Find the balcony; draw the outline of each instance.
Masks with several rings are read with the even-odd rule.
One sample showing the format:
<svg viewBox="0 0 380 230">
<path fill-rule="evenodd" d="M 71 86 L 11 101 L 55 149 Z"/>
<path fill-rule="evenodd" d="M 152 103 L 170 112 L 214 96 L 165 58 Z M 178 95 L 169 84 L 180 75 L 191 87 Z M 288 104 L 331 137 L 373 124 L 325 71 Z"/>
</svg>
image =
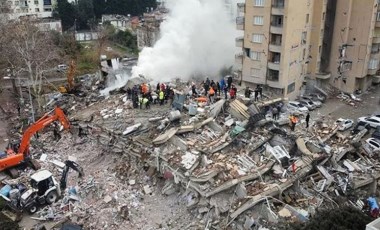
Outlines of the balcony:
<svg viewBox="0 0 380 230">
<path fill-rule="evenodd" d="M 379 44 L 380 42 L 380 36 L 378 37 L 373 37 L 372 43 L 375 44 Z"/>
<path fill-rule="evenodd" d="M 270 33 L 275 34 L 282 34 L 283 32 L 283 25 L 273 25 L 273 23 L 270 27 Z"/>
<path fill-rule="evenodd" d="M 380 25 L 380 21 L 376 21 L 375 26 L 376 27 L 378 27 L 379 29 Z"/>
<path fill-rule="evenodd" d="M 325 80 L 330 79 L 331 75 L 331 73 L 317 73 L 315 77 L 318 79 L 320 79 Z"/>
<path fill-rule="evenodd" d="M 279 53 L 281 53 L 282 47 L 281 48 L 281 43 L 271 43 L 269 46 L 269 51 Z"/>
<path fill-rule="evenodd" d="M 370 75 L 375 75 L 377 71 L 377 69 L 368 69 L 367 74 Z"/>
<path fill-rule="evenodd" d="M 243 43 L 244 39 L 243 37 L 239 37 L 235 39 L 235 43 L 236 47 L 243 47 Z"/>
<path fill-rule="evenodd" d="M 243 17 L 237 17 L 236 20 L 236 29 L 239 30 L 244 30 L 244 24 L 245 18 Z"/>
<path fill-rule="evenodd" d="M 268 68 L 272 70 L 276 70 L 279 71 L 280 69 L 280 62 L 268 62 Z"/>
<path fill-rule="evenodd" d="M 245 13 L 245 3 L 237 3 L 237 9 L 239 13 Z"/>
<path fill-rule="evenodd" d="M 238 53 L 240 54 L 236 54 L 235 57 L 235 64 L 238 64 L 242 65 L 243 63 L 244 54 L 242 53 Z"/>
<path fill-rule="evenodd" d="M 272 8 L 284 9 L 285 5 L 285 0 L 273 0 L 272 3 Z"/>
</svg>

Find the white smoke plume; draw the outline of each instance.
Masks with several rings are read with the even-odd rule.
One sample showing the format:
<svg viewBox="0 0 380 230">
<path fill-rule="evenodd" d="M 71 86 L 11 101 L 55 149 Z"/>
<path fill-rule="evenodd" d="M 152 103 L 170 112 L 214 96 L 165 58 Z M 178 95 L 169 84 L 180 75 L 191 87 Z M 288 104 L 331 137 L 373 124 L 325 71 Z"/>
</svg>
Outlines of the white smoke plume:
<svg viewBox="0 0 380 230">
<path fill-rule="evenodd" d="M 166 5 L 170 12 L 166 19 L 161 25 L 160 38 L 153 47 L 147 47 L 142 50 L 139 56 L 138 64 L 132 69 L 132 77 L 136 77 L 140 74 L 159 82 L 166 81 L 176 78 L 187 79 L 194 74 L 198 73 L 211 76 L 216 76 L 223 67 L 228 67 L 234 64 L 235 42 L 236 32 L 234 22 L 228 14 L 223 0 L 169 0 Z"/>
</svg>

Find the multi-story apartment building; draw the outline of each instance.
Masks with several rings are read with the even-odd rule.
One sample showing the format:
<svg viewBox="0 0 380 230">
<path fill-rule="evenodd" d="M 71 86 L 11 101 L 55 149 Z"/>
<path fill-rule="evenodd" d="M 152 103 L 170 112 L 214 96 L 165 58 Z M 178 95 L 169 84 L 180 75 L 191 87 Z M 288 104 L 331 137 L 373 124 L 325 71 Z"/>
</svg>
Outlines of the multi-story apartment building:
<svg viewBox="0 0 380 230">
<path fill-rule="evenodd" d="M 309 58 L 310 33 L 312 30 L 312 0 L 248 0 L 244 5 L 240 5 L 240 8 L 244 7 L 245 16 L 237 19 L 237 27 L 245 30 L 243 41 L 243 53 L 236 57 L 237 61 L 241 61 L 243 65 L 242 72 L 242 79 L 245 84 L 249 86 L 253 86 L 258 84 L 268 86 L 272 92 L 289 97 L 294 97 L 299 94 L 303 84 Z"/>
<path fill-rule="evenodd" d="M 302 92 L 308 80 L 319 86 L 330 84 L 345 92 L 351 93 L 358 89 L 365 90 L 372 82 L 378 78 L 376 74 L 379 69 L 380 52 L 380 11 L 378 0 L 247 0 L 245 4 L 240 4 L 240 9 L 245 12 L 245 16 L 236 18 L 237 28 L 244 30 L 244 38 L 236 43 L 243 48 L 242 53 L 236 56 L 236 62 L 242 63 L 242 81 L 249 86 L 254 86 L 258 84 L 265 85 L 271 91 L 286 97 L 294 98 Z"/>
<path fill-rule="evenodd" d="M 331 41 L 331 53 L 329 63 L 326 72 L 331 73 L 330 84 L 345 92 L 351 93 L 358 89 L 365 90 L 378 78 L 377 73 L 379 69 L 380 51 L 380 9 L 378 0 L 331 0 L 335 8 L 335 16 L 333 37 Z"/>
<path fill-rule="evenodd" d="M 9 19 L 15 19 L 24 16 L 36 16 L 39 18 L 48 18 L 52 17 L 53 6 L 56 4 L 56 0 L 11 0 L 10 2 L 9 0 L 10 8 Z"/>
</svg>

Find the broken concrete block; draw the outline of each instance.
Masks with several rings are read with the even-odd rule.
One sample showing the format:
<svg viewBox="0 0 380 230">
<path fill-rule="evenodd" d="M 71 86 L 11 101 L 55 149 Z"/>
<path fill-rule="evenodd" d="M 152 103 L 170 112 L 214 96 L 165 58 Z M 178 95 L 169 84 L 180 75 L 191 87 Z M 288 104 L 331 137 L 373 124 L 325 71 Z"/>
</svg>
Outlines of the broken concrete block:
<svg viewBox="0 0 380 230">
<path fill-rule="evenodd" d="M 206 207 L 202 207 L 198 209 L 198 211 L 200 214 L 205 213 L 207 213 L 209 210 L 210 209 Z"/>
<path fill-rule="evenodd" d="M 40 162 L 41 161 L 45 162 L 47 158 L 47 154 L 42 154 L 40 158 Z"/>
<path fill-rule="evenodd" d="M 245 198 L 247 195 L 247 191 L 244 183 L 239 183 L 236 188 L 236 194 L 238 198 Z"/>
<path fill-rule="evenodd" d="M 251 227 L 255 224 L 255 220 L 251 217 L 246 216 L 245 222 L 243 226 L 245 230 L 246 229 L 247 230 L 253 228 Z"/>
<path fill-rule="evenodd" d="M 110 203 L 111 202 L 113 198 L 111 197 L 112 196 L 106 195 L 103 200 L 105 203 Z"/>
<path fill-rule="evenodd" d="M 57 166 L 61 168 L 64 168 L 65 166 L 66 165 L 62 162 L 57 160 L 54 160 L 50 161 L 50 162 Z"/>
<path fill-rule="evenodd" d="M 136 181 L 132 179 L 130 180 L 129 181 L 130 186 L 131 185 L 135 185 L 136 183 Z"/>
<path fill-rule="evenodd" d="M 132 126 L 128 127 L 127 128 L 123 133 L 123 135 L 126 135 L 133 132 L 139 128 L 142 124 L 140 123 L 138 123 Z"/>
<path fill-rule="evenodd" d="M 151 194 L 153 192 L 149 185 L 146 185 L 143 187 L 145 194 Z"/>
<path fill-rule="evenodd" d="M 181 118 L 181 114 L 180 111 L 177 110 L 175 111 L 170 112 L 168 117 L 170 121 L 180 120 L 179 119 Z"/>
<path fill-rule="evenodd" d="M 286 217 L 291 217 L 291 213 L 288 209 L 285 208 L 281 209 L 278 213 L 281 217 L 288 218 Z"/>
</svg>

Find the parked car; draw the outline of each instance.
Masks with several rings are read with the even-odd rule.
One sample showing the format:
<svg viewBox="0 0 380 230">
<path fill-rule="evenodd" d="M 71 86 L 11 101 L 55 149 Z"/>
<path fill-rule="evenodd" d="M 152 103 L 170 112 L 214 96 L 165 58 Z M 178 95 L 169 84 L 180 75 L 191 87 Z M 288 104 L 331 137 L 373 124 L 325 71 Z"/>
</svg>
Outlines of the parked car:
<svg viewBox="0 0 380 230">
<path fill-rule="evenodd" d="M 359 121 L 355 126 L 351 132 L 354 135 L 358 134 L 360 132 L 365 129 L 368 131 L 371 128 L 369 124 L 365 122 Z"/>
<path fill-rule="evenodd" d="M 372 128 L 376 128 L 376 127 L 380 126 L 380 118 L 379 118 L 375 116 L 370 116 L 372 117 L 362 117 L 358 118 L 358 122 L 361 121 L 368 123 Z"/>
<path fill-rule="evenodd" d="M 352 127 L 354 123 L 354 121 L 350 119 L 346 119 L 340 118 L 336 121 L 337 126 L 338 124 L 338 129 L 339 131 L 343 131 L 348 129 Z"/>
<path fill-rule="evenodd" d="M 303 106 L 300 102 L 294 101 L 289 101 L 287 105 L 288 109 L 303 113 L 306 113 L 310 110 L 307 107 Z"/>
<path fill-rule="evenodd" d="M 310 96 L 303 96 L 302 95 L 301 100 L 306 100 L 311 102 L 318 108 L 320 108 L 322 106 L 322 102 Z"/>
<path fill-rule="evenodd" d="M 316 93 L 308 94 L 311 96 L 314 98 L 315 98 L 320 101 L 323 102 L 326 100 L 326 97 L 320 94 Z"/>
<path fill-rule="evenodd" d="M 380 151 L 380 141 L 374 138 L 369 138 L 364 142 L 366 142 L 369 147 L 370 147 L 372 151 Z"/>
<path fill-rule="evenodd" d="M 372 137 L 379 140 L 380 142 L 380 126 L 378 126 L 372 134 Z"/>
<path fill-rule="evenodd" d="M 310 111 L 315 109 L 316 107 L 317 106 L 310 101 L 308 100 L 300 100 L 299 102 L 310 110 Z"/>
</svg>

